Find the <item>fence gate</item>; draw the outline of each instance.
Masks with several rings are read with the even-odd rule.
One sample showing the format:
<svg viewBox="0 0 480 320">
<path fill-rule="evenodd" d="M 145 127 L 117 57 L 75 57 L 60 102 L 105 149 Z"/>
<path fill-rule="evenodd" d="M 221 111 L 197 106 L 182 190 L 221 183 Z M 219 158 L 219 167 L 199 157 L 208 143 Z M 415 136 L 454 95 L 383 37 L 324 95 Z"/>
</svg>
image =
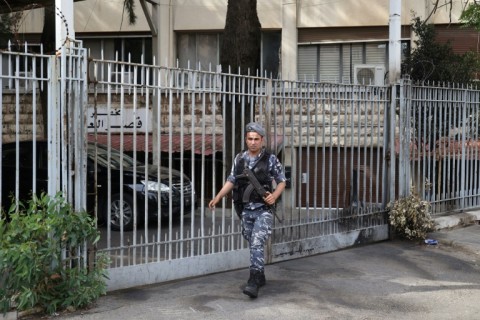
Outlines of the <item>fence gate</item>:
<svg viewBox="0 0 480 320">
<path fill-rule="evenodd" d="M 202 71 L 167 68 L 149 65 L 93 59 L 89 67 L 91 93 L 87 112 L 88 150 L 89 163 L 87 181 L 88 201 L 101 223 L 102 240 L 97 249 L 111 258 L 109 288 L 111 290 L 246 267 L 250 264 L 248 248 L 241 235 L 241 224 L 232 209 L 232 200 L 228 198 L 213 212 L 206 207 L 223 185 L 235 154 L 244 144 L 244 125 L 251 120 L 260 121 L 268 130 L 267 147 L 278 155 L 286 167 L 291 181 L 277 209 L 283 223 L 276 222 L 268 253 L 268 263 L 385 239 L 389 236 L 384 209 L 385 201 L 386 151 L 388 131 L 385 127 L 385 117 L 391 103 L 388 88 L 279 81 L 253 76 L 243 76 L 222 73 L 218 70 Z"/>
<path fill-rule="evenodd" d="M 222 74 L 215 71 L 198 71 L 166 68 L 149 65 L 100 60 L 93 59 L 89 67 L 92 93 L 87 114 L 89 165 L 87 181 L 93 181 L 88 204 L 92 204 L 101 224 L 102 238 L 97 250 L 111 257 L 108 287 L 112 290 L 235 269 L 248 266 L 248 250 L 240 232 L 240 222 L 231 209 L 231 200 L 226 200 L 214 212 L 207 208 L 208 203 L 223 185 L 227 173 L 224 164 L 234 153 L 227 154 L 226 149 L 235 150 L 234 140 L 227 140 L 228 130 L 236 131 L 235 120 L 229 128 L 224 121 L 228 106 L 234 104 L 253 113 L 257 105 L 264 103 L 266 94 L 257 88 L 265 87 L 266 79 Z"/>
<path fill-rule="evenodd" d="M 390 88 L 384 87 L 344 85 L 339 84 L 274 81 L 272 93 L 272 110 L 275 135 L 280 135 L 283 143 L 280 153 L 287 172 L 291 177 L 287 191 L 283 196 L 280 210 L 283 220 L 282 224 L 277 220 L 271 240 L 269 262 L 275 262 L 339 249 L 355 245 L 387 239 L 388 231 L 386 215 L 384 210 L 387 199 L 389 169 L 386 160 L 390 151 L 390 129 L 386 121 L 391 107 Z"/>
</svg>

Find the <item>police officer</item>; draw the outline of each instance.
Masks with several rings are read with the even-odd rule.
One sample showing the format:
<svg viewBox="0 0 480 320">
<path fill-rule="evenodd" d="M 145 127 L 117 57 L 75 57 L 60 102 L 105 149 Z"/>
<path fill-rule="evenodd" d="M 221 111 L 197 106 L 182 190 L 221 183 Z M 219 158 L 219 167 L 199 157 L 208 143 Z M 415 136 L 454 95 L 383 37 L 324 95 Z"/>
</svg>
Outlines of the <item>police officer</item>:
<svg viewBox="0 0 480 320">
<path fill-rule="evenodd" d="M 264 269 L 264 247 L 267 239 L 271 232 L 273 221 L 273 215 L 269 207 L 274 205 L 285 188 L 286 182 L 283 166 L 275 155 L 268 152 L 263 145 L 265 134 L 265 130 L 257 123 L 253 122 L 246 125 L 246 145 L 248 149 L 237 154 L 230 173 L 225 184 L 215 197 L 209 204 L 209 208 L 213 210 L 216 204 L 225 196 L 233 190 L 233 198 L 236 210 L 242 222 L 242 235 L 249 242 L 250 256 L 250 276 L 242 292 L 252 298 L 256 298 L 260 287 L 266 284 Z M 264 196 L 259 195 L 243 172 L 246 167 L 251 169 L 256 178 L 267 192 Z M 273 190 L 273 181 L 277 183 Z"/>
</svg>

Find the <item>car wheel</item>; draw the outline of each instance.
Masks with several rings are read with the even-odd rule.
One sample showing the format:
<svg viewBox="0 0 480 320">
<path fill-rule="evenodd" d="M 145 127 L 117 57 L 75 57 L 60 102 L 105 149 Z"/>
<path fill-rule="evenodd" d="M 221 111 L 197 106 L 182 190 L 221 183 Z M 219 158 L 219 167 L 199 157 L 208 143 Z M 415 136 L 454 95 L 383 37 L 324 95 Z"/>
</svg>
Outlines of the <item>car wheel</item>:
<svg viewBox="0 0 480 320">
<path fill-rule="evenodd" d="M 123 194 L 123 204 L 120 198 L 120 194 L 116 194 L 111 197 L 110 220 L 111 230 L 120 230 L 121 224 L 121 209 L 123 206 L 123 228 L 125 231 L 132 230 L 133 227 L 134 217 L 133 200 L 131 196 L 127 194 Z M 109 209 L 106 207 L 105 212 Z M 107 217 L 104 218 L 107 219 Z"/>
</svg>

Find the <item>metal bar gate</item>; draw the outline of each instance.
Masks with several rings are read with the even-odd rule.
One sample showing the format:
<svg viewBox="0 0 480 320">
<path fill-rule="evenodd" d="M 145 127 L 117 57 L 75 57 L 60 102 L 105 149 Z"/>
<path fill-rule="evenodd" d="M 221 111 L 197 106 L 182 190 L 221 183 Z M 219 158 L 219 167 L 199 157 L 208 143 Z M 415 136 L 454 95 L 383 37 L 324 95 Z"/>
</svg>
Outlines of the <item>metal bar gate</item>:
<svg viewBox="0 0 480 320">
<path fill-rule="evenodd" d="M 89 156 L 96 164 L 86 181 L 96 181 L 96 187 L 93 211 L 102 223 L 102 241 L 98 249 L 111 257 L 109 289 L 116 289 L 215 272 L 247 267 L 249 252 L 241 234 L 240 222 L 233 212 L 231 199 L 224 200 L 221 208 L 211 212 L 206 206 L 222 186 L 230 169 L 228 163 L 243 146 L 244 126 L 250 119 L 260 122 L 268 129 L 267 148 L 279 155 L 291 180 L 278 208 L 284 222 L 275 225 L 268 250 L 268 262 L 274 262 L 347 247 L 352 245 L 387 239 L 388 229 L 384 209 L 387 193 L 383 181 L 388 169 L 384 162 L 390 141 L 385 118 L 391 103 L 388 87 L 361 86 L 282 81 L 255 76 L 244 76 L 213 71 L 189 70 L 93 59 L 89 69 L 92 97 L 87 114 Z M 234 132 L 241 132 L 241 145 L 235 145 Z M 235 108 L 235 112 L 229 113 L 229 108 Z"/>
</svg>

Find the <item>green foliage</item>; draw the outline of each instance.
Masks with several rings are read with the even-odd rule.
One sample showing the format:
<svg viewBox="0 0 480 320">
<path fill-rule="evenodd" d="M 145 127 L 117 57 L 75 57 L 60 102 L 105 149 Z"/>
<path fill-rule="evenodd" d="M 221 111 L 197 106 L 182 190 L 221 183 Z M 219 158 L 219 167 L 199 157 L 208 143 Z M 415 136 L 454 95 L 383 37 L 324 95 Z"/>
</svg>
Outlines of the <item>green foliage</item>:
<svg viewBox="0 0 480 320">
<path fill-rule="evenodd" d="M 464 25 L 468 27 L 472 27 L 478 31 L 480 31 L 480 4 L 476 2 L 469 4 L 467 8 L 463 11 L 459 19 Z"/>
<path fill-rule="evenodd" d="M 399 237 L 412 240 L 417 239 L 425 239 L 428 232 L 434 231 L 435 223 L 430 214 L 431 206 L 429 202 L 423 200 L 417 195 L 413 193 L 410 196 L 396 200 L 388 204 L 387 209 L 389 212 L 389 222 Z"/>
<path fill-rule="evenodd" d="M 0 48 L 6 48 L 9 40 L 14 40 L 15 32 L 16 34 L 17 25 L 21 19 L 22 15 L 21 13 L 13 13 L 9 14 L 0 14 Z"/>
<path fill-rule="evenodd" d="M 417 37 L 414 42 L 416 46 L 407 56 L 402 66 L 402 73 L 409 75 L 411 79 L 423 82 L 428 81 L 442 82 L 463 83 L 463 84 L 470 83 L 475 77 L 476 72 L 480 70 L 480 62 L 478 54 L 473 52 L 468 52 L 464 54 L 455 54 L 450 43 L 438 43 L 436 40 L 436 33 L 433 25 L 421 20 L 418 17 L 413 19 L 412 28 Z"/>
<path fill-rule="evenodd" d="M 0 219 L 0 312 L 7 312 L 12 306 L 19 310 L 24 310 L 36 307 L 40 307 L 43 311 L 50 314 L 54 312 L 68 307 L 79 308 L 87 306 L 100 296 L 106 293 L 105 270 L 107 259 L 101 256 L 95 261 L 85 261 L 83 257 L 78 254 L 78 249 L 96 243 L 99 238 L 99 234 L 91 217 L 85 212 L 74 212 L 71 206 L 59 195 L 52 197 L 43 194 L 39 197 L 35 196 L 25 206 L 21 203 L 17 214 L 13 204 L 7 216 L 9 221 L 4 218 Z"/>
</svg>

